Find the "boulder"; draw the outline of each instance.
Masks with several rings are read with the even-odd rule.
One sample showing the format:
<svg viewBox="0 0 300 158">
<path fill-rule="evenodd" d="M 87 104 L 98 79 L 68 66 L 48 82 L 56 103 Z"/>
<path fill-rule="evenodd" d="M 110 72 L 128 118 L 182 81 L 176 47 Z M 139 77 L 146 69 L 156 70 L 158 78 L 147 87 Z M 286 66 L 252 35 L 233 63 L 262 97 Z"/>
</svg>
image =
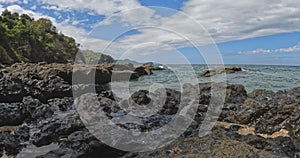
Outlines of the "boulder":
<svg viewBox="0 0 300 158">
<path fill-rule="evenodd" d="M 23 123 L 27 119 L 28 115 L 26 111 L 23 107 L 23 104 L 19 103 L 9 103 L 11 104 L 5 103 L 0 103 L 0 126 L 8 126 L 19 125 Z"/>
<path fill-rule="evenodd" d="M 224 67 L 219 67 L 209 70 L 203 70 L 201 74 L 199 74 L 203 77 L 210 77 L 215 75 L 224 73 L 229 74 L 235 73 L 243 70 L 242 69 L 240 66 L 226 66 Z"/>
<path fill-rule="evenodd" d="M 150 75 L 154 74 L 153 73 L 150 69 L 146 67 L 141 66 L 136 68 L 135 69 L 134 71 L 138 73 L 139 76 Z"/>
<path fill-rule="evenodd" d="M 86 129 L 81 129 L 83 130 L 76 131 L 72 133 L 68 136 L 66 138 L 63 142 L 60 142 L 60 146 L 57 150 L 53 150 L 44 155 L 39 156 L 39 158 L 54 157 L 92 157 L 90 158 L 97 157 L 119 157 L 123 156 L 126 152 L 111 147 L 101 142 L 97 139 Z"/>
<path fill-rule="evenodd" d="M 119 81 L 127 81 L 134 80 L 139 78 L 139 74 L 133 71 L 127 70 L 125 71 L 113 71 L 112 74 L 111 80 L 112 82 Z"/>
<path fill-rule="evenodd" d="M 266 151 L 257 149 L 243 142 L 232 140 L 215 140 L 208 137 L 200 138 L 196 137 L 194 138 L 187 138 L 182 140 L 176 141 L 160 149 L 150 152 L 138 154 L 137 158 L 164 157 L 173 157 L 177 158 L 182 157 L 191 157 L 204 158 L 215 157 L 213 158 L 222 157 L 227 157 L 236 158 L 245 157 L 254 158 L 277 157 Z"/>
</svg>

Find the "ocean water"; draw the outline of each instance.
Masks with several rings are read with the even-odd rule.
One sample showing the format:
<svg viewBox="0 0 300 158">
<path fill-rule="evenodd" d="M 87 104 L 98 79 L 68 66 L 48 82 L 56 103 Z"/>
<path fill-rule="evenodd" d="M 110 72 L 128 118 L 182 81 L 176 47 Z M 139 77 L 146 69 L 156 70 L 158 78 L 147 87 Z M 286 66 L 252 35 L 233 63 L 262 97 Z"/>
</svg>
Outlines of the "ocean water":
<svg viewBox="0 0 300 158">
<path fill-rule="evenodd" d="M 252 65 L 237 65 L 243 68 L 243 72 L 238 72 L 234 74 L 226 74 L 226 82 L 233 84 L 241 84 L 245 86 L 247 92 L 251 92 L 255 89 L 265 89 L 275 91 L 291 89 L 296 87 L 300 87 L 300 66 L 274 66 Z M 141 89 L 149 90 L 154 85 L 158 85 L 162 87 L 175 89 L 180 91 L 183 84 L 181 80 L 180 76 L 186 78 L 193 78 L 193 82 L 197 82 L 201 83 L 210 82 L 212 78 L 202 77 L 200 75 L 201 71 L 207 69 L 207 65 L 192 65 L 192 67 L 188 65 L 167 65 L 170 69 L 162 71 L 153 71 L 154 74 L 150 76 L 141 76 L 138 80 L 134 81 L 130 81 L 129 88 L 131 92 Z M 195 74 L 194 77 L 190 75 L 191 73 Z M 196 75 L 196 80 L 194 79 Z"/>
</svg>

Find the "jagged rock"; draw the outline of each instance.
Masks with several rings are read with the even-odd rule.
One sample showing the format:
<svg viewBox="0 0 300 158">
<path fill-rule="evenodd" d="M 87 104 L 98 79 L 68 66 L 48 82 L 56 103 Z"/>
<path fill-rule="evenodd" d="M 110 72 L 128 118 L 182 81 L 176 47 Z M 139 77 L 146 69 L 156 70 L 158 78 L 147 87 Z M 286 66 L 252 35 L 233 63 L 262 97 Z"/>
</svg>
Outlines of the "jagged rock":
<svg viewBox="0 0 300 158">
<path fill-rule="evenodd" d="M 60 147 L 60 148 L 49 152 L 45 155 L 39 156 L 39 158 L 56 157 L 92 157 L 90 158 L 97 157 L 120 157 L 126 153 L 126 152 L 115 149 L 106 145 L 102 143 L 91 134 L 85 129 L 82 129 L 82 130 L 74 132 L 69 135 L 64 142 L 61 142 Z"/>
<path fill-rule="evenodd" d="M 14 132 L 8 130 L 0 131 L 0 148 L 5 151 L 6 155 L 11 156 L 15 156 L 25 147 L 24 143 L 29 140 L 29 128 L 25 126 L 23 126 L 19 128 Z"/>
<path fill-rule="evenodd" d="M 136 104 L 142 105 L 146 105 L 150 103 L 151 102 L 151 98 L 148 97 L 149 93 L 148 91 L 144 90 L 140 90 L 140 91 L 133 93 L 131 97 Z"/>
<path fill-rule="evenodd" d="M 223 67 L 218 67 L 211 70 L 203 70 L 201 74 L 200 75 L 204 77 L 209 77 L 213 76 L 217 74 L 221 74 L 223 73 L 230 74 L 235 73 L 243 70 L 242 69 L 242 68 L 238 66 L 227 66 Z"/>
<path fill-rule="evenodd" d="M 167 146 L 152 152 L 148 152 L 144 153 L 138 155 L 137 158 L 157 157 L 192 157 L 203 158 L 216 157 L 214 158 L 221 157 L 226 157 L 237 158 L 241 157 L 258 158 L 273 157 L 277 157 L 265 151 L 256 149 L 253 147 L 245 143 L 232 140 L 214 140 L 209 137 L 201 138 L 196 137 L 194 138 L 188 138 L 178 141 L 176 141 Z"/>
<path fill-rule="evenodd" d="M 114 71 L 112 72 L 112 76 L 111 81 L 115 82 L 116 81 L 127 81 L 134 80 L 139 78 L 139 74 L 133 71 L 129 71 L 127 70 L 125 71 Z"/>
<path fill-rule="evenodd" d="M 222 89 L 226 89 L 225 103 L 230 104 L 241 104 L 246 100 L 247 96 L 247 91 L 246 91 L 244 86 L 242 85 L 232 85 L 225 83 L 200 83 L 199 85 L 198 83 L 199 89 L 199 103 L 202 104 L 210 104 L 210 102 L 212 86 L 214 86 L 216 92 L 217 91 L 221 91 Z"/>
<path fill-rule="evenodd" d="M 23 107 L 24 106 L 20 103 L 9 103 L 11 104 L 4 103 L 0 103 L 0 126 L 15 125 L 19 125 L 23 123 L 26 119 L 27 118 L 27 114 Z"/>
<path fill-rule="evenodd" d="M 23 105 L 25 110 L 30 114 L 31 118 L 35 120 L 39 120 L 48 118 L 52 116 L 54 112 L 53 111 L 51 108 L 51 106 L 47 104 L 42 104 L 38 99 L 34 99 L 30 96 L 23 98 Z"/>
<path fill-rule="evenodd" d="M 139 76 L 148 75 L 152 75 L 153 73 L 149 68 L 143 67 L 139 66 L 141 67 L 134 68 L 136 69 L 134 71 L 138 73 Z"/>
<path fill-rule="evenodd" d="M 46 124 L 40 126 L 42 127 L 38 127 L 41 129 L 40 132 L 34 134 L 32 138 L 33 140 L 33 144 L 37 146 L 38 147 L 51 144 L 52 142 L 56 142 L 61 138 L 67 137 L 67 136 L 75 131 L 80 130 L 83 128 L 84 128 L 84 124 L 81 121 L 78 114 L 76 113 L 66 116 L 63 120 L 61 120 L 57 119 L 53 121 L 50 121 Z"/>
<path fill-rule="evenodd" d="M 73 105 L 73 98 L 71 97 L 67 97 L 63 98 L 56 98 L 48 100 L 48 103 L 46 103 L 53 107 L 58 107 L 60 111 L 65 111 L 70 110 L 74 108 Z"/>
</svg>

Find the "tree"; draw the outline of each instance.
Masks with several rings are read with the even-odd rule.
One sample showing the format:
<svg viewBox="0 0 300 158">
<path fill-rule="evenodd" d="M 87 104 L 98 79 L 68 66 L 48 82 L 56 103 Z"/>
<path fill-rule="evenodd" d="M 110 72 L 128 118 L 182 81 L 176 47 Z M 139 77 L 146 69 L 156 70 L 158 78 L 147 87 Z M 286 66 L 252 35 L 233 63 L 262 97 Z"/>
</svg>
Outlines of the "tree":
<svg viewBox="0 0 300 158">
<path fill-rule="evenodd" d="M 62 34 L 58 34 L 56 27 L 52 24 L 51 20 L 43 18 L 35 20 L 26 14 L 22 14 L 21 16 L 17 13 L 12 13 L 7 10 L 2 12 L 0 19 L 0 37 L 1 41 L 0 46 L 0 63 L 9 64 L 16 62 L 39 62 L 43 61 L 48 62 L 59 62 L 59 63 L 71 61 L 73 60 L 78 50 L 78 45 L 73 38 L 66 36 Z"/>
</svg>

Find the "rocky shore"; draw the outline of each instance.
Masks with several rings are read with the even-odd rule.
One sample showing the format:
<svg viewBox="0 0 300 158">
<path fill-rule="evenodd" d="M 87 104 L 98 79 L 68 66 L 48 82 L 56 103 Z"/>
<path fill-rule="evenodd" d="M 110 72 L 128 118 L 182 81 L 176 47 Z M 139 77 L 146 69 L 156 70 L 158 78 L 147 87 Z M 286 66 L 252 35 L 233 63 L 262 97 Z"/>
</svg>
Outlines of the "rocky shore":
<svg viewBox="0 0 300 158">
<path fill-rule="evenodd" d="M 200 75 L 203 77 L 210 77 L 215 75 L 224 73 L 227 74 L 231 74 L 242 71 L 242 68 L 239 66 L 226 66 L 224 67 L 218 67 L 213 69 L 207 70 L 203 70 Z"/>
<path fill-rule="evenodd" d="M 130 115 L 120 107 L 114 95 L 105 85 L 111 81 L 111 77 L 115 74 L 121 76 L 115 77 L 121 79 L 125 73 L 125 78 L 136 79 L 143 75 L 151 75 L 153 70 L 158 70 L 158 68 L 146 66 L 136 67 L 129 65 L 98 65 L 92 69 L 88 65 L 84 65 L 58 64 L 48 64 L 44 63 L 32 64 L 19 63 L 8 67 L 0 67 L 0 157 L 5 155 L 9 157 L 37 157 L 41 158 L 68 157 L 109 157 L 137 157 L 141 158 L 154 157 L 195 157 L 199 158 L 220 157 L 247 157 L 252 158 L 263 157 L 300 157 L 300 88 L 295 88 L 290 90 L 274 92 L 265 90 L 257 90 L 247 93 L 243 85 L 232 85 L 224 83 L 203 83 L 186 87 L 185 91 L 197 86 L 200 90 L 197 99 L 198 109 L 192 123 L 180 137 L 168 145 L 153 151 L 141 153 L 128 152 L 115 149 L 101 142 L 92 135 L 82 121 L 75 107 L 74 100 L 73 95 L 72 90 L 78 88 L 83 89 L 89 86 L 96 86 L 96 94 L 91 94 L 96 96 L 101 105 L 98 110 L 103 110 L 109 119 Z M 167 97 L 164 106 L 154 115 L 141 118 L 140 124 L 118 124 L 125 129 L 136 129 L 142 131 L 150 131 L 161 127 L 170 122 L 180 108 L 181 97 L 182 93 L 171 89 L 166 89 Z M 199 137 L 199 130 L 210 105 L 211 91 L 212 86 L 226 86 L 226 92 L 225 102 L 220 116 L 209 134 L 203 137 Z M 137 91 L 128 100 L 142 106 L 151 106 L 151 94 L 147 91 Z M 91 85 L 86 79 L 93 75 L 95 74 L 95 85 Z M 82 78 L 73 83 L 72 76 Z"/>
</svg>

